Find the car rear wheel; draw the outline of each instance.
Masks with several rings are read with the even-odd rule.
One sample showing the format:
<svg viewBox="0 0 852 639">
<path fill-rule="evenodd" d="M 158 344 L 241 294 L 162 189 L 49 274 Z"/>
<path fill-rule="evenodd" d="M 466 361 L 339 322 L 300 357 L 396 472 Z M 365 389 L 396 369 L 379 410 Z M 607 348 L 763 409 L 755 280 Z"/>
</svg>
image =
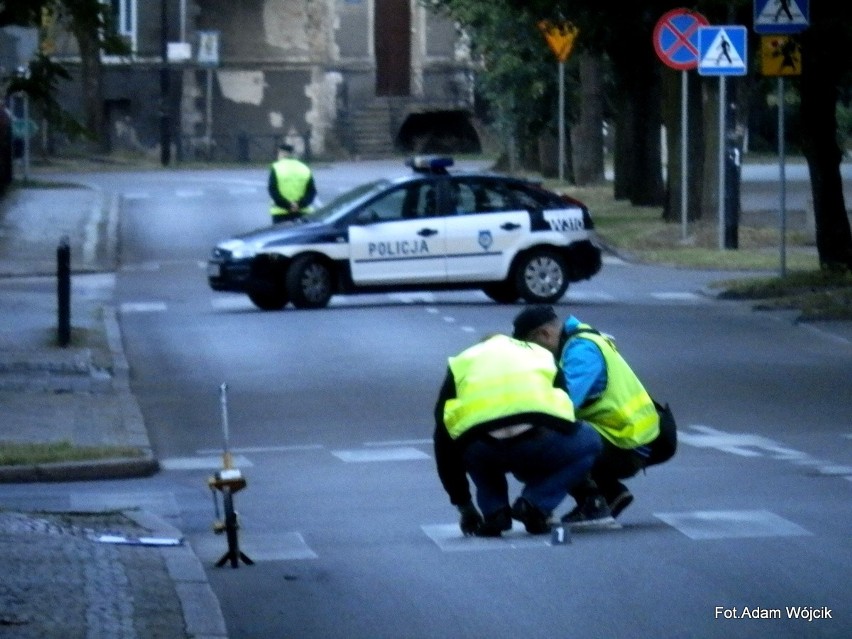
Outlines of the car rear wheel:
<svg viewBox="0 0 852 639">
<path fill-rule="evenodd" d="M 517 301 L 519 297 L 518 289 L 513 282 L 507 281 L 488 283 L 482 287 L 482 291 L 491 299 L 496 302 L 502 304 L 511 304 Z"/>
<path fill-rule="evenodd" d="M 569 281 L 564 258 L 552 249 L 535 249 L 523 255 L 519 260 L 515 272 L 515 283 L 520 296 L 529 303 L 553 303 L 563 296 L 568 287 Z"/>
<path fill-rule="evenodd" d="M 328 265 L 313 255 L 303 255 L 295 258 L 287 272 L 286 283 L 287 291 L 294 305 L 298 308 L 321 308 L 327 305 L 332 295 L 332 272 Z"/>
</svg>

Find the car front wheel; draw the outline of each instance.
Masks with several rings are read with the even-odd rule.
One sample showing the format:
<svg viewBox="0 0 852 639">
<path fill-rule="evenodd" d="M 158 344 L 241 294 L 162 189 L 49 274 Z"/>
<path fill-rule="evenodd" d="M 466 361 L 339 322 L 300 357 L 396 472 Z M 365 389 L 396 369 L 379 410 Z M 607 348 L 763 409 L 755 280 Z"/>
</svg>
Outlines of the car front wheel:
<svg viewBox="0 0 852 639">
<path fill-rule="evenodd" d="M 286 278 L 286 288 L 292 302 L 296 308 L 321 308 L 327 306 L 332 294 L 332 272 L 328 265 L 313 255 L 303 255 L 294 259 L 288 270 Z"/>
<path fill-rule="evenodd" d="M 271 288 L 263 290 L 253 290 L 248 292 L 248 297 L 258 309 L 266 311 L 277 311 L 282 309 L 288 304 L 288 298 L 286 292 L 280 289 L 276 290 Z"/>
<path fill-rule="evenodd" d="M 552 249 L 534 249 L 520 258 L 515 271 L 515 282 L 520 296 L 529 303 L 552 303 L 561 298 L 567 290 L 569 282 L 564 258 Z"/>
</svg>

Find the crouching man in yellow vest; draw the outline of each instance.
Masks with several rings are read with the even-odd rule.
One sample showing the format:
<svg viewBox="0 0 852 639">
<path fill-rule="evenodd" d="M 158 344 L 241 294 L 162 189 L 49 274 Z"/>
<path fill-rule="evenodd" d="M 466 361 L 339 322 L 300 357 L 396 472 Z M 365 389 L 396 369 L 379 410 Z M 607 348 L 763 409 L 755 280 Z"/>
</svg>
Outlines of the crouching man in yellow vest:
<svg viewBox="0 0 852 639">
<path fill-rule="evenodd" d="M 620 480 L 630 478 L 646 467 L 667 461 L 676 453 L 677 440 L 675 419 L 668 405 L 662 406 L 653 400 L 637 376 L 617 349 L 614 340 L 572 316 L 561 322 L 551 306 L 533 306 L 522 311 L 514 320 L 514 337 L 529 340 L 550 350 L 558 360 L 569 394 L 575 403 L 578 417 L 592 425 L 603 437 L 603 450 L 592 469 L 591 480 L 572 489 L 571 493 L 578 505 L 562 519 L 574 529 L 608 523 L 615 525 L 614 519 L 634 500 L 633 495 Z"/>
<path fill-rule="evenodd" d="M 435 407 L 434 449 L 438 474 L 452 504 L 460 510 L 460 528 L 465 535 L 498 536 L 512 527 L 512 518 L 519 520 L 532 535 L 550 532 L 549 516 L 566 496 L 570 488 L 583 481 L 602 447 L 601 436 L 589 425 L 575 420 L 573 404 L 564 389 L 562 378 L 551 353 L 538 345 L 501 335 L 494 335 L 449 358 L 448 370 Z M 510 472 L 524 485 L 521 494 L 510 508 L 507 476 Z M 472 502 L 467 475 L 475 485 L 478 511 Z"/>
<path fill-rule="evenodd" d="M 278 223 L 297 219 L 306 213 L 310 212 L 310 205 L 317 194 L 311 169 L 305 164 L 293 156 L 294 148 L 288 144 L 282 144 L 278 151 L 278 159 L 271 165 L 268 182 L 268 191 L 272 201 L 270 212 L 273 223 Z"/>
</svg>

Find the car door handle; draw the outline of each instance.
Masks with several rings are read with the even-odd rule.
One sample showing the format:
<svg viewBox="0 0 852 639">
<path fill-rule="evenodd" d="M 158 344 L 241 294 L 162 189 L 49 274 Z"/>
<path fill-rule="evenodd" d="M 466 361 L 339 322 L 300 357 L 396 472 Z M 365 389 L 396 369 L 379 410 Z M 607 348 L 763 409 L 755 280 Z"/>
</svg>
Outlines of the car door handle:
<svg viewBox="0 0 852 639">
<path fill-rule="evenodd" d="M 500 226 L 501 229 L 509 231 L 518 229 L 522 226 L 521 225 L 517 223 L 506 222 Z"/>
<path fill-rule="evenodd" d="M 417 232 L 417 236 L 418 235 L 422 237 L 428 237 L 434 235 L 438 233 L 438 230 L 429 228 L 424 228 Z"/>
</svg>

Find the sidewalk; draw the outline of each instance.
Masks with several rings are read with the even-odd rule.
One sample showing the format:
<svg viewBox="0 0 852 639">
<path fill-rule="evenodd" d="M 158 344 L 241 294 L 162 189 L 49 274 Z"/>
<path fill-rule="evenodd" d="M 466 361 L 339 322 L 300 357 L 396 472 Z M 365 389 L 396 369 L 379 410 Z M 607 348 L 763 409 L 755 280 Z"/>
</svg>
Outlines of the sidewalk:
<svg viewBox="0 0 852 639">
<path fill-rule="evenodd" d="M 197 557 L 180 532 L 155 515 L 138 510 L 119 513 L 35 513 L 4 509 L 4 484 L 11 482 L 72 481 L 148 476 L 158 471 L 139 406 L 129 387 L 129 369 L 112 298 L 118 221 L 116 204 L 106 193 L 65 184 L 52 188 L 12 189 L 0 202 L 0 384 L 0 442 L 30 443 L 67 442 L 82 446 L 120 446 L 138 450 L 141 455 L 97 461 L 25 466 L 0 466 L 0 546 L 8 559 L 0 592 L 0 635 L 19 638 L 78 637 L 153 639 L 190 637 L 214 639 L 227 637 L 222 611 Z M 71 344 L 58 347 L 57 248 L 66 237 L 71 255 Z M 138 538 L 155 538 L 173 545 L 144 545 Z M 129 543 L 98 539 L 104 534 L 123 536 Z"/>
</svg>

